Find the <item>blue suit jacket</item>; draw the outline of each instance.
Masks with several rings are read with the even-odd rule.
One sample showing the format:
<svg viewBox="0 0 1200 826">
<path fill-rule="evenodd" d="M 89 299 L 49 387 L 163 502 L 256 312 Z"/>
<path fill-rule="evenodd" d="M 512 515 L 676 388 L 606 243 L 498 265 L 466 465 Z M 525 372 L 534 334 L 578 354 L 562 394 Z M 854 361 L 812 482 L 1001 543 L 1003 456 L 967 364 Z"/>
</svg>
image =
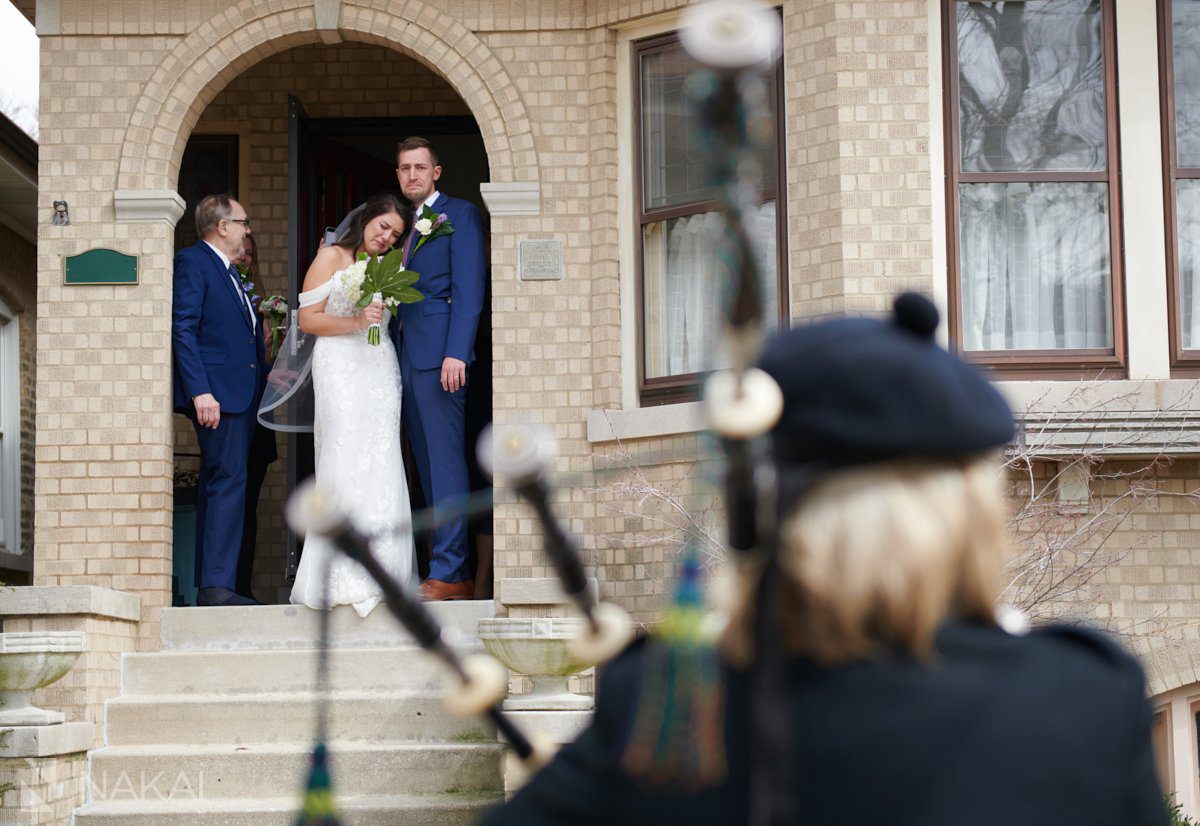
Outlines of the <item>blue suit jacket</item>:
<svg viewBox="0 0 1200 826">
<path fill-rule="evenodd" d="M 210 392 L 220 404 L 222 413 L 243 413 L 258 401 L 267 373 L 262 334 L 251 323 L 238 290 L 218 255 L 203 241 L 177 252 L 174 260 L 172 325 L 174 405 L 178 412 L 191 412 L 193 397 Z"/>
<path fill-rule="evenodd" d="M 411 258 L 407 266 L 421 274 L 414 287 L 425 295 L 424 300 L 400 306 L 403 345 L 413 366 L 422 370 L 440 368 L 444 358 L 448 356 L 470 363 L 474 360 L 473 348 L 484 297 L 484 244 L 481 220 L 477 208 L 469 202 L 439 194 L 432 207 L 434 213 L 445 213 L 454 230 L 452 234 L 428 240 Z"/>
</svg>

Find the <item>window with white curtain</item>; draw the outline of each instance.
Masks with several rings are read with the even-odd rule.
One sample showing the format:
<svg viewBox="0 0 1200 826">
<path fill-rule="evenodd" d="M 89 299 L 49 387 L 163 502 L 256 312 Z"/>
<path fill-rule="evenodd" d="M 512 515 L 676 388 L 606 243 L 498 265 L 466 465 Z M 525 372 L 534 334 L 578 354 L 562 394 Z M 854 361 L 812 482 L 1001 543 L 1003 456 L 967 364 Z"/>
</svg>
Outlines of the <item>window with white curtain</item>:
<svg viewBox="0 0 1200 826">
<path fill-rule="evenodd" d="M 637 108 L 637 191 L 640 261 L 640 385 L 642 403 L 651 404 L 693 398 L 702 373 L 721 366 L 722 358 L 717 351 L 721 302 L 725 301 L 714 258 L 713 240 L 722 232 L 723 220 L 716 208 L 704 152 L 695 142 L 693 127 L 697 113 L 684 92 L 685 82 L 695 66 L 681 47 L 675 33 L 636 42 L 634 58 Z M 754 246 L 768 326 L 778 325 L 787 303 L 782 301 L 782 217 L 777 213 L 780 199 L 778 119 L 781 84 L 778 69 L 770 79 L 769 105 L 776 124 L 771 145 L 762 148 L 751 185 L 755 200 L 746 221 Z"/>
<path fill-rule="evenodd" d="M 20 551 L 20 446 L 19 442 L 20 420 L 18 316 L 0 299 L 0 550 L 15 554 Z"/>
<path fill-rule="evenodd" d="M 947 95 L 949 196 L 951 216 L 951 330 L 957 346 L 971 359 L 1021 371 L 1098 371 L 1119 369 L 1124 357 L 1120 312 L 1119 204 L 1114 106 L 1113 0 L 945 0 L 949 88 Z"/>
<path fill-rule="evenodd" d="M 1168 256 L 1171 287 L 1171 337 L 1173 365 L 1200 367 L 1200 268 L 1200 0 L 1160 0 L 1160 19 L 1166 24 L 1160 27 L 1160 79 L 1163 92 L 1163 138 L 1166 151 L 1165 186 L 1167 210 Z"/>
</svg>

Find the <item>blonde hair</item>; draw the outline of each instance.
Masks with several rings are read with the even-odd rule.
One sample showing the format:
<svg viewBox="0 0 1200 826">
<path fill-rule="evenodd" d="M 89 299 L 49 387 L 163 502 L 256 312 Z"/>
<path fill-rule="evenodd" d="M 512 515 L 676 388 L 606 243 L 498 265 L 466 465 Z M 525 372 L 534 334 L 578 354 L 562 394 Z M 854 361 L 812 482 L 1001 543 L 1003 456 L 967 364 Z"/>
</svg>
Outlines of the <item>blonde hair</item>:
<svg viewBox="0 0 1200 826">
<path fill-rule="evenodd" d="M 993 623 L 1005 553 L 1004 502 L 999 487 L 999 463 L 990 457 L 963 462 L 897 461 L 841 471 L 805 495 L 797 509 L 785 518 L 780 530 L 778 615 L 785 651 L 832 665 L 888 650 L 930 655 L 936 630 L 949 614 Z M 728 627 L 725 648 L 735 661 L 745 662 L 752 654 L 754 610 L 762 566 L 746 575 L 742 597 Z"/>
</svg>

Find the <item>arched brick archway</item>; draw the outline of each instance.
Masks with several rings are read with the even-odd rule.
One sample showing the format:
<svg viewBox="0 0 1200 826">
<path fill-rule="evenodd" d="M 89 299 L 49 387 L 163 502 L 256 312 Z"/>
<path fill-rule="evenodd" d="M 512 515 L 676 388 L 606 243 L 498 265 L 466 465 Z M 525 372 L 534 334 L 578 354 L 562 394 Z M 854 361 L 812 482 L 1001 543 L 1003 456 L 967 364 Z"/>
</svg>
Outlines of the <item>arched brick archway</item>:
<svg viewBox="0 0 1200 826">
<path fill-rule="evenodd" d="M 135 231 L 143 250 L 153 251 L 141 273 L 142 281 L 163 290 L 170 308 L 170 260 L 174 248 L 172 227 L 183 211 L 183 201 L 174 193 L 185 146 L 206 108 L 229 83 L 263 59 L 298 46 L 330 42 L 333 29 L 319 27 L 314 8 L 332 6 L 307 0 L 240 0 L 178 42 L 154 70 L 132 108 L 120 152 L 113 195 L 118 232 L 126 232 L 123 223 L 142 223 Z M 490 48 L 463 25 L 426 4 L 389 0 L 386 10 L 378 0 L 343 0 L 338 6 L 337 33 L 342 40 L 388 47 L 423 64 L 451 85 L 475 117 L 482 135 L 493 192 L 499 192 L 500 210 L 491 205 L 493 264 L 516 255 L 503 236 L 529 220 L 505 215 L 538 215 L 539 168 L 531 122 L 515 83 Z M 127 586 L 144 597 L 142 621 L 138 628 L 138 647 L 146 651 L 158 649 L 162 607 L 170 604 L 172 544 L 168 536 L 139 543 L 139 551 L 160 574 L 141 578 Z M 170 531 L 172 465 L 169 459 L 174 424 L 166 401 L 170 396 L 170 350 L 159 348 L 153 356 L 164 380 L 150 391 L 156 406 L 151 427 L 163 456 L 161 477 L 154 478 L 155 491 L 166 493 L 164 521 Z M 165 313 L 152 321 L 156 332 L 169 333 L 169 315 Z"/>
<path fill-rule="evenodd" d="M 234 77 L 268 56 L 299 45 L 321 42 L 312 0 L 294 0 L 283 8 L 279 2 L 266 7 L 258 0 L 242 0 L 180 41 L 147 83 L 133 111 L 122 148 L 115 190 L 173 190 L 187 139 L 205 107 Z M 538 168 L 531 126 L 517 88 L 488 47 L 465 26 L 427 4 L 409 2 L 386 9 L 370 7 L 368 3 L 343 2 L 337 30 L 347 39 L 387 46 L 413 57 L 448 80 L 469 107 L 481 129 L 493 183 L 537 182 Z"/>
<path fill-rule="evenodd" d="M 1135 647 L 1147 676 L 1148 690 L 1151 695 L 1165 694 L 1196 682 L 1200 674 L 1200 638 L 1191 635 L 1194 629 L 1186 629 L 1184 635 L 1177 634 L 1166 635 Z"/>
</svg>

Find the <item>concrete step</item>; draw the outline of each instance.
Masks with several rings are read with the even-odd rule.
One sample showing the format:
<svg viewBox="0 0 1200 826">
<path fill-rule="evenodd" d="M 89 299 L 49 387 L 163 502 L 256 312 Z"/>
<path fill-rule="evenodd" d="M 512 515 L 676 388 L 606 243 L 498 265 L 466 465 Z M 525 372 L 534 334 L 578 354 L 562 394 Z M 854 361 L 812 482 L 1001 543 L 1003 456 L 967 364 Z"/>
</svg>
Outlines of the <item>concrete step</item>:
<svg viewBox="0 0 1200 826">
<path fill-rule="evenodd" d="M 106 705 L 106 745 L 113 746 L 160 744 L 249 746 L 254 744 L 309 743 L 313 737 L 316 711 L 315 696 L 310 693 L 265 693 L 254 696 L 211 694 L 118 697 Z M 481 717 L 459 718 L 446 711 L 439 696 L 431 693 L 340 691 L 330 695 L 329 740 L 371 743 L 424 742 L 494 742 L 494 727 Z"/>
<path fill-rule="evenodd" d="M 166 608 L 163 613 L 161 638 L 164 651 L 290 650 L 318 647 L 319 612 L 302 606 L 282 605 Z M 413 639 L 381 604 L 365 618 L 360 618 L 351 606 L 339 606 L 331 612 L 331 645 L 337 647 L 385 647 L 413 645 Z M 480 647 L 477 631 L 478 619 L 494 617 L 494 603 L 489 600 L 469 600 L 428 604 L 429 609 L 445 630 L 447 641 L 459 648 L 472 649 Z"/>
<path fill-rule="evenodd" d="M 298 792 L 296 796 L 231 800 L 187 799 L 148 801 L 113 800 L 91 803 L 75 813 L 76 826 L 192 826 L 199 823 L 214 826 L 293 826 L 300 803 Z M 468 792 L 439 795 L 400 795 L 357 797 L 339 797 L 335 787 L 335 801 L 342 826 L 465 826 L 476 823 L 483 812 L 501 799 L 502 793 L 481 794 Z"/>
<path fill-rule="evenodd" d="M 90 765 L 93 799 L 113 801 L 137 797 L 143 800 L 167 799 L 173 790 L 189 789 L 205 799 L 258 798 L 267 790 L 274 793 L 300 792 L 307 778 L 311 745 L 253 745 L 245 747 L 213 746 L 136 746 L 108 747 L 92 752 Z M 347 796 L 389 795 L 399 790 L 429 794 L 503 791 L 500 744 L 368 744 L 332 741 L 329 745 L 331 775 L 336 793 Z"/>
<path fill-rule="evenodd" d="M 292 692 L 311 692 L 315 690 L 317 649 L 295 650 L 180 651 L 125 654 L 122 660 L 122 696 L 214 694 L 231 695 Z M 332 690 L 391 691 L 429 691 L 440 693 L 448 685 L 449 669 L 438 658 L 413 645 L 385 648 L 334 648 L 329 653 L 329 681 Z"/>
</svg>

